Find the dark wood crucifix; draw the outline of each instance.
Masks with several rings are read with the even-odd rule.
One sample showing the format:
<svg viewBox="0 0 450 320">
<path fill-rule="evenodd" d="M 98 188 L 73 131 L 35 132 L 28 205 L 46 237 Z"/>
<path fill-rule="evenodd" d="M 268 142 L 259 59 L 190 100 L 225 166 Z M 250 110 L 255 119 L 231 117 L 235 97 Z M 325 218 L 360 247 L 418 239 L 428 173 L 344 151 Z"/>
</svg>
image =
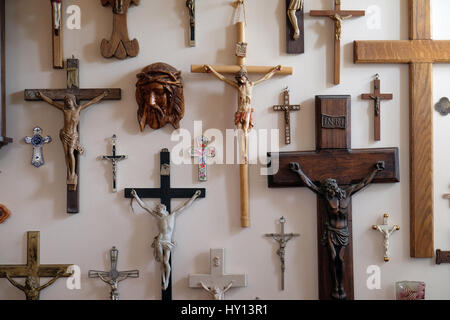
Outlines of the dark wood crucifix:
<svg viewBox="0 0 450 320">
<path fill-rule="evenodd" d="M 134 198 L 132 190 L 134 190 L 140 199 L 149 198 L 160 199 L 161 204 L 165 206 L 167 212 L 171 213 L 171 199 L 183 199 L 192 198 L 197 191 L 201 191 L 199 198 L 205 198 L 206 194 L 206 189 L 202 188 L 171 188 L 170 175 L 170 153 L 168 149 L 162 149 L 160 156 L 160 188 L 126 188 L 124 192 L 125 194 L 125 198 Z M 170 273 L 167 288 L 162 290 L 162 301 L 172 301 L 172 273 Z M 169 259 L 169 265 L 172 264 Z M 164 280 L 163 285 L 164 287 Z"/>
<path fill-rule="evenodd" d="M 52 16 L 52 37 L 53 59 L 53 68 L 58 69 L 64 69 L 63 60 L 63 43 L 62 38 L 63 40 L 62 33 L 63 28 L 62 11 L 62 0 L 50 0 L 51 4 Z"/>
<path fill-rule="evenodd" d="M 365 16 L 365 11 L 357 10 L 341 10 L 341 0 L 334 0 L 334 10 L 310 10 L 310 16 L 317 17 L 327 17 L 334 21 L 335 32 L 334 47 L 334 84 L 340 84 L 340 77 L 341 55 L 341 45 L 342 25 L 342 21 L 353 17 L 358 17 Z"/>
<path fill-rule="evenodd" d="M 139 52 L 139 44 L 137 39 L 130 40 L 129 38 L 127 22 L 127 15 L 129 7 L 133 4 L 137 6 L 140 4 L 140 0 L 101 0 L 102 5 L 105 6 L 111 5 L 113 9 L 113 29 L 110 41 L 103 39 L 101 45 L 101 53 L 103 57 L 108 58 L 115 57 L 119 59 L 124 59 L 128 57 L 136 57 Z"/>
<path fill-rule="evenodd" d="M 391 41 L 354 41 L 354 63 L 396 63 L 409 64 L 410 74 L 410 183 L 410 256 L 418 258 L 432 258 L 434 254 L 434 235 L 433 212 L 434 203 L 433 186 L 433 83 L 433 63 L 450 63 L 450 40 L 431 40 L 430 0 L 409 0 L 409 40 Z"/>
<path fill-rule="evenodd" d="M 284 112 L 285 124 L 285 144 L 288 145 L 291 143 L 291 129 L 290 112 L 293 111 L 300 111 L 301 107 L 300 105 L 291 105 L 290 102 L 289 90 L 287 87 L 283 92 L 283 97 L 284 103 L 283 105 L 279 105 L 273 106 L 274 111 L 280 111 Z"/>
<path fill-rule="evenodd" d="M 292 54 L 299 54 L 304 53 L 304 39 L 305 35 L 304 28 L 304 0 L 285 0 L 286 2 L 287 17 L 286 22 L 287 27 L 286 32 L 286 41 L 287 53 Z"/>
<path fill-rule="evenodd" d="M 5 87 L 5 0 L 0 0 L 0 37 L 1 35 L 0 44 L 0 57 L 1 63 L 0 78 L 0 149 L 13 141 L 11 138 L 6 137 L 6 110 Z"/>
<path fill-rule="evenodd" d="M 64 126 L 60 133 L 60 138 L 64 148 L 67 170 L 67 213 L 74 214 L 79 212 L 79 154 L 83 154 L 83 149 L 80 144 L 79 137 L 79 124 L 81 111 L 94 104 L 104 100 L 121 100 L 121 89 L 79 89 L 79 59 L 72 58 L 67 60 L 67 89 L 29 89 L 25 90 L 24 95 L 26 101 L 44 101 L 62 111 L 64 115 Z M 63 101 L 63 104 L 56 102 L 57 101 Z M 80 104 L 83 100 L 88 102 Z"/>
<path fill-rule="evenodd" d="M 27 265 L 0 265 L 0 278 L 5 278 L 14 286 L 25 293 L 27 300 L 39 300 L 40 294 L 41 291 L 54 283 L 58 279 L 62 277 L 70 277 L 72 274 L 68 272 L 68 268 L 73 265 L 68 264 L 64 265 L 40 265 L 40 231 L 31 231 L 27 233 Z M 40 277 L 51 278 L 53 279 L 41 286 L 40 283 Z M 26 278 L 24 286 L 16 282 L 13 278 Z"/>
<path fill-rule="evenodd" d="M 380 87 L 381 85 L 379 76 L 377 73 L 374 83 L 374 93 L 362 94 L 361 98 L 364 100 L 373 100 L 375 104 L 374 119 L 374 141 L 380 141 L 381 131 L 380 118 L 381 120 L 381 100 L 393 100 L 393 94 L 382 94 Z"/>
<path fill-rule="evenodd" d="M 316 96 L 316 151 L 294 152 L 286 152 L 269 154 L 272 168 L 279 168 L 276 174 L 268 176 L 268 183 L 270 188 L 294 187 L 308 187 L 318 194 L 317 200 L 318 206 L 317 214 L 318 220 L 319 298 L 323 300 L 336 299 L 354 299 L 353 280 L 352 225 L 351 196 L 365 187 L 370 183 L 380 183 L 399 182 L 398 153 L 398 148 L 368 149 L 351 149 L 351 96 Z"/>
</svg>

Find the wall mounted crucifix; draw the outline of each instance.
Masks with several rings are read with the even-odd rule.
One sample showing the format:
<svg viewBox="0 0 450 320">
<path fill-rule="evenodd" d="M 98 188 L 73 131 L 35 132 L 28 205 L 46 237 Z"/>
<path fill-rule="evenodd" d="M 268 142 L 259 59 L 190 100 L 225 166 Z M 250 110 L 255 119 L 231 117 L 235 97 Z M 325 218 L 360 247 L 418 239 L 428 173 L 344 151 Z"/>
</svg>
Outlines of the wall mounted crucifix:
<svg viewBox="0 0 450 320">
<path fill-rule="evenodd" d="M 389 246 L 389 240 L 391 235 L 396 231 L 400 230 L 400 227 L 397 225 L 389 226 L 388 223 L 389 214 L 384 214 L 383 219 L 383 224 L 379 225 L 373 225 L 372 228 L 382 233 L 384 237 L 384 261 L 386 262 L 390 261 Z"/>
<path fill-rule="evenodd" d="M 373 100 L 375 104 L 374 113 L 374 141 L 380 141 L 381 129 L 380 121 L 381 117 L 381 100 L 393 100 L 393 94 L 381 94 L 381 84 L 379 75 L 377 74 L 374 81 L 374 93 L 362 94 L 361 97 L 364 100 Z"/>
<path fill-rule="evenodd" d="M 340 84 L 340 78 L 341 56 L 341 45 L 342 25 L 342 21 L 353 17 L 358 17 L 365 16 L 365 11 L 357 10 L 341 10 L 341 0 L 334 0 L 334 10 L 310 10 L 310 16 L 317 17 L 327 17 L 334 21 L 335 36 L 334 43 L 334 84 Z"/>
<path fill-rule="evenodd" d="M 110 41 L 103 39 L 101 45 L 101 53 L 104 58 L 109 58 L 115 57 L 119 59 L 124 59 L 128 57 L 136 57 L 139 52 L 139 44 L 137 38 L 130 41 L 129 37 L 127 23 L 127 16 L 129 7 L 133 4 L 137 6 L 140 4 L 140 0 L 101 0 L 101 5 L 106 6 L 111 5 L 113 12 L 113 29 Z"/>
<path fill-rule="evenodd" d="M 197 198 L 205 198 L 207 191 L 203 188 L 171 188 L 170 177 L 170 153 L 167 149 L 163 149 L 160 154 L 160 188 L 127 188 L 124 193 L 125 198 L 136 199 L 139 205 L 150 213 L 161 222 L 161 226 L 168 226 L 163 230 L 160 229 L 160 235 L 155 237 L 153 245 L 156 259 L 161 262 L 162 268 L 162 301 L 172 301 L 172 284 L 171 261 L 171 252 L 175 245 L 172 239 L 176 214 L 180 212 L 188 206 Z M 183 206 L 171 212 L 171 199 L 180 199 L 182 198 L 190 198 L 190 200 Z M 150 209 L 139 199 L 152 198 L 160 199 L 161 203 L 153 210 Z M 164 257 L 160 257 L 158 250 L 164 254 Z M 170 221 L 164 222 L 163 219 L 169 219 Z M 166 215 L 163 216 L 164 211 Z"/>
<path fill-rule="evenodd" d="M 433 63 L 450 63 L 450 41 L 440 40 L 431 40 L 430 0 L 409 0 L 409 40 L 391 41 L 354 41 L 354 63 L 409 63 L 410 77 L 410 183 L 410 256 L 418 258 L 430 258 L 434 257 L 433 194 L 433 97 L 432 91 Z"/>
<path fill-rule="evenodd" d="M 38 168 L 41 166 L 45 164 L 45 162 L 43 154 L 43 145 L 46 144 L 50 143 L 52 140 L 50 136 L 43 137 L 41 134 L 42 134 L 42 129 L 38 126 L 33 129 L 33 136 L 28 136 L 24 138 L 24 142 L 27 144 L 31 144 L 33 147 L 33 154 L 31 163 L 34 167 Z"/>
<path fill-rule="evenodd" d="M 289 90 L 287 87 L 283 92 L 283 97 L 284 101 L 283 105 L 277 105 L 273 107 L 274 112 L 275 111 L 280 111 L 284 112 L 285 124 L 285 144 L 287 145 L 291 143 L 291 129 L 290 112 L 293 111 L 298 111 L 302 108 L 301 107 L 300 105 L 291 105 L 290 103 Z"/>
<path fill-rule="evenodd" d="M 305 34 L 304 29 L 304 0 L 285 0 L 286 4 L 287 12 L 287 17 L 286 24 L 287 26 L 286 35 L 287 53 L 294 54 L 299 54 L 304 53 L 304 38 Z"/>
<path fill-rule="evenodd" d="M 6 112 L 5 75 L 6 66 L 5 59 L 5 5 L 5 0 L 0 0 L 0 58 L 1 62 L 0 79 L 0 149 L 4 146 L 14 141 L 12 139 L 6 136 Z"/>
<path fill-rule="evenodd" d="M 398 153 L 398 148 L 366 149 L 351 149 L 351 96 L 316 96 L 316 151 L 294 152 L 284 152 L 277 154 L 269 154 L 270 166 L 279 169 L 276 174 L 267 176 L 269 188 L 297 187 L 308 187 L 317 194 L 318 243 L 319 275 L 319 296 L 320 300 L 339 299 L 354 299 L 353 280 L 352 225 L 352 214 L 351 205 L 352 195 L 361 190 L 370 183 L 386 183 L 399 182 Z"/>
<path fill-rule="evenodd" d="M 69 264 L 63 265 L 44 265 L 40 264 L 40 231 L 29 231 L 27 234 L 27 265 L 0 265 L 0 278 L 5 278 L 14 286 L 25 293 L 27 300 L 39 300 L 41 291 L 54 283 L 58 279 L 62 277 L 70 277 L 72 274 L 68 272 Z M 53 278 L 48 282 L 41 286 L 40 281 L 40 277 Z M 13 280 L 15 278 L 26 278 L 25 284 L 23 285 Z"/>
<path fill-rule="evenodd" d="M 121 89 L 79 89 L 79 59 L 72 58 L 67 60 L 67 89 L 26 89 L 24 93 L 24 97 L 26 101 L 44 101 L 63 112 L 64 116 L 64 126 L 60 132 L 60 138 L 64 148 L 67 170 L 67 213 L 74 214 L 79 212 L 79 155 L 84 152 L 79 140 L 79 126 L 81 111 L 103 100 L 121 100 Z M 80 101 L 89 101 L 81 105 Z M 56 102 L 61 100 L 63 103 Z"/>
<path fill-rule="evenodd" d="M 196 45 L 196 0 L 186 0 L 186 6 L 188 10 L 189 16 L 190 25 L 189 32 L 189 43 L 190 47 L 195 47 Z"/>
<path fill-rule="evenodd" d="M 236 65 L 224 66 L 196 65 L 191 65 L 191 72 L 196 73 L 212 73 L 220 80 L 233 87 L 238 91 L 238 111 L 236 112 L 234 121 L 237 128 L 242 131 L 240 142 L 241 159 L 240 166 L 241 220 L 241 227 L 250 227 L 249 190 L 249 175 L 248 152 L 248 134 L 254 125 L 253 122 L 252 91 L 255 86 L 269 79 L 276 74 L 288 75 L 292 73 L 292 67 L 281 67 L 280 65 L 275 67 L 251 66 L 246 66 L 246 52 L 245 27 L 243 21 L 236 24 L 237 30 L 237 44 L 236 53 L 237 61 Z M 256 81 L 249 81 L 248 74 L 260 74 L 262 73 L 266 75 Z M 231 80 L 222 75 L 221 73 L 234 74 L 236 80 Z"/>
<path fill-rule="evenodd" d="M 63 43 L 62 38 L 63 40 L 62 33 L 63 28 L 62 11 L 62 0 L 50 0 L 51 4 L 52 16 L 52 37 L 53 59 L 53 68 L 58 69 L 64 69 L 63 58 Z"/>
<path fill-rule="evenodd" d="M 128 158 L 128 156 L 124 155 L 118 155 L 116 154 L 116 150 L 117 136 L 114 134 L 111 139 L 112 147 L 112 155 L 108 156 L 109 155 L 102 156 L 103 161 L 104 160 L 108 160 L 112 162 L 113 172 L 113 184 L 112 189 L 113 187 L 113 192 L 117 192 L 117 178 L 118 166 L 118 162 L 124 160 Z"/>
<path fill-rule="evenodd" d="M 191 157 L 199 159 L 198 176 L 198 180 L 201 182 L 207 181 L 207 158 L 214 158 L 216 154 L 216 148 L 208 146 L 211 141 L 205 136 L 201 136 L 196 139 L 196 145 L 190 148 L 190 153 Z"/>
</svg>

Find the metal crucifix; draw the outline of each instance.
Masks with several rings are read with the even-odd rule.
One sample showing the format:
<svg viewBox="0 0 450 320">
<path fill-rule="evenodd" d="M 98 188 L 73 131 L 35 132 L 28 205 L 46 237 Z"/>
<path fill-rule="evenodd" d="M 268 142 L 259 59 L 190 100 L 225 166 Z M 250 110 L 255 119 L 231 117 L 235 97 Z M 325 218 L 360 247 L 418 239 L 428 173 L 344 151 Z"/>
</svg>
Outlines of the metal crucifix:
<svg viewBox="0 0 450 320">
<path fill-rule="evenodd" d="M 285 234 L 285 227 L 286 219 L 282 216 L 279 221 L 280 221 L 281 232 L 279 234 L 269 233 L 271 234 L 267 234 L 264 236 L 272 238 L 279 243 L 279 249 L 277 250 L 277 254 L 280 258 L 281 262 L 281 289 L 284 290 L 285 288 L 285 251 L 288 240 L 289 241 L 295 237 L 299 237 L 301 235 L 294 233 Z"/>
<path fill-rule="evenodd" d="M 109 160 L 112 162 L 113 170 L 113 192 L 117 192 L 117 177 L 118 167 L 117 163 L 120 161 L 127 159 L 129 157 L 126 155 L 116 155 L 116 148 L 117 136 L 114 134 L 111 139 L 112 143 L 112 155 L 110 156 L 106 155 L 102 156 L 103 161 L 104 160 Z"/>
<path fill-rule="evenodd" d="M 195 47 L 196 45 L 196 10 L 195 6 L 196 4 L 196 0 L 186 0 L 186 7 L 188 8 L 190 20 L 189 37 L 189 43 L 190 47 Z"/>
<path fill-rule="evenodd" d="M 43 154 L 43 145 L 46 144 L 50 143 L 52 140 L 50 136 L 43 137 L 41 134 L 42 134 L 42 129 L 38 126 L 36 126 L 33 130 L 33 136 L 28 136 L 24 138 L 25 143 L 27 144 L 31 144 L 33 147 L 33 153 L 32 160 L 31 164 L 37 168 L 38 168 L 46 163 L 45 162 Z"/>
<path fill-rule="evenodd" d="M 290 112 L 293 111 L 298 111 L 302 108 L 301 107 L 300 105 L 290 105 L 289 89 L 286 87 L 287 88 L 283 91 L 284 103 L 283 105 L 277 105 L 273 107 L 274 112 L 275 111 L 283 111 L 285 115 L 285 144 L 287 145 L 291 143 L 291 133 L 290 116 Z"/>
</svg>

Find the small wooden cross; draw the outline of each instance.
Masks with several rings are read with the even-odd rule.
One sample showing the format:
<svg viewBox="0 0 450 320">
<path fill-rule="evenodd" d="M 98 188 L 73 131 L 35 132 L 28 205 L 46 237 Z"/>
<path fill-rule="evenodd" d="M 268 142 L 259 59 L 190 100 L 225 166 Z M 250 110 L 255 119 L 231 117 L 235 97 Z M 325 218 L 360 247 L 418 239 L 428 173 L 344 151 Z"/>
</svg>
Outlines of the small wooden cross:
<svg viewBox="0 0 450 320">
<path fill-rule="evenodd" d="M 30 136 L 25 137 L 24 140 L 26 144 L 31 144 L 33 147 L 32 165 L 38 168 L 43 165 L 45 164 L 45 162 L 43 154 L 43 145 L 46 144 L 50 143 L 53 139 L 49 136 L 44 137 L 40 134 L 42 133 L 42 129 L 38 126 L 33 129 L 33 131 L 34 135 L 30 137 Z"/>
<path fill-rule="evenodd" d="M 207 181 L 207 158 L 214 158 L 216 154 L 216 149 L 213 147 L 208 147 L 210 140 L 206 136 L 202 136 L 196 139 L 196 146 L 191 147 L 190 152 L 191 157 L 199 158 L 198 179 L 202 182 Z"/>
<path fill-rule="evenodd" d="M 189 38 L 189 43 L 190 47 L 195 47 L 196 45 L 196 0 L 186 0 L 186 6 L 188 9 L 190 19 Z"/>
<path fill-rule="evenodd" d="M 29 231 L 27 234 L 27 265 L 0 265 L 0 278 L 6 278 L 15 286 L 26 294 L 27 300 L 39 300 L 40 291 L 52 284 L 60 277 L 69 277 L 73 274 L 68 273 L 68 268 L 73 265 L 58 265 L 54 264 L 50 265 L 40 265 L 40 231 Z M 40 277 L 53 278 L 50 282 L 40 287 Z M 25 285 L 21 285 L 14 281 L 13 278 L 27 278 Z"/>
<path fill-rule="evenodd" d="M 334 21 L 335 28 L 334 51 L 334 84 L 340 84 L 340 77 L 341 55 L 341 43 L 342 25 L 342 21 L 354 17 L 358 17 L 365 16 L 365 11 L 357 10 L 341 10 L 341 0 L 334 0 L 334 10 L 310 10 L 310 16 L 317 17 L 327 17 Z"/>
<path fill-rule="evenodd" d="M 128 278 L 139 278 L 139 270 L 123 271 L 117 271 L 118 257 L 119 251 L 114 246 L 110 251 L 111 271 L 103 271 L 89 270 L 88 274 L 89 278 L 100 278 L 104 282 L 111 286 L 110 299 L 113 300 L 119 300 L 119 294 L 118 287 L 118 283 Z"/>
<path fill-rule="evenodd" d="M 288 242 L 289 241 L 295 237 L 299 237 L 301 235 L 293 233 L 286 234 L 285 231 L 285 227 L 286 219 L 282 216 L 279 221 L 280 221 L 280 225 L 281 231 L 279 234 L 270 233 L 272 234 L 267 234 L 264 236 L 272 238 L 279 243 L 279 249 L 277 250 L 277 254 L 280 258 L 281 262 L 281 288 L 284 292 L 285 286 L 285 252 L 286 246 Z"/>
<path fill-rule="evenodd" d="M 376 74 L 374 82 L 374 93 L 362 94 L 362 100 L 374 100 L 375 105 L 374 126 L 374 141 L 380 141 L 381 130 L 380 125 L 381 111 L 381 100 L 393 100 L 393 94 L 382 94 L 380 88 L 380 78 L 378 74 Z"/>
<path fill-rule="evenodd" d="M 117 192 L 117 174 L 118 168 L 117 163 L 120 161 L 127 159 L 129 157 L 126 155 L 117 155 L 116 152 L 116 146 L 117 136 L 114 134 L 111 139 L 112 143 L 112 155 L 110 156 L 106 155 L 102 156 L 103 161 L 104 160 L 108 160 L 112 162 L 113 170 L 113 192 Z"/>
<path fill-rule="evenodd" d="M 189 288 L 203 288 L 214 295 L 214 293 L 219 295 L 214 297 L 218 300 L 223 300 L 224 296 L 224 290 L 226 291 L 231 288 L 247 287 L 247 274 L 225 274 L 225 256 L 224 249 L 210 249 L 210 266 L 211 274 L 193 274 L 189 275 Z"/>
<path fill-rule="evenodd" d="M 384 261 L 386 262 L 390 261 L 389 246 L 389 241 L 391 234 L 395 232 L 396 231 L 400 230 L 400 227 L 397 225 L 389 226 L 388 223 L 389 214 L 384 214 L 383 219 L 383 224 L 379 225 L 374 225 L 371 227 L 375 230 L 377 230 L 380 232 L 384 235 L 384 251 L 385 249 L 384 256 Z"/>
<path fill-rule="evenodd" d="M 290 111 L 298 111 L 302 108 L 301 107 L 300 105 L 290 105 L 289 89 L 287 87 L 283 92 L 284 101 L 284 105 L 277 105 L 273 107 L 274 112 L 275 111 L 283 111 L 285 114 L 285 144 L 287 145 L 291 143 L 291 136 L 290 115 Z"/>
<path fill-rule="evenodd" d="M 5 206 L 1 204 L 0 205 L 0 224 L 4 223 L 10 216 L 11 214 L 10 210 Z"/>
<path fill-rule="evenodd" d="M 63 28 L 62 9 L 62 0 L 50 0 L 51 4 L 52 16 L 52 37 L 53 59 L 53 68 L 58 69 L 64 69 L 63 58 L 63 41 L 62 32 Z"/>
</svg>

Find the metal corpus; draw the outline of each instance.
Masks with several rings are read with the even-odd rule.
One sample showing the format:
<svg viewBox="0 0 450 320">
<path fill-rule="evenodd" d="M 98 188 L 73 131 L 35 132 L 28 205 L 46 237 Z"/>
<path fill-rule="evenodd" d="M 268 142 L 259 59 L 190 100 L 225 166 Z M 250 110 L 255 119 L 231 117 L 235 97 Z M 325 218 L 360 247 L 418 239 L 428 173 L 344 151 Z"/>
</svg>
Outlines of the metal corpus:
<svg viewBox="0 0 450 320">
<path fill-rule="evenodd" d="M 112 162 L 113 170 L 113 192 L 117 192 L 117 177 L 118 167 L 117 163 L 128 158 L 128 156 L 124 155 L 116 155 L 116 148 L 117 136 L 114 134 L 112 137 L 112 155 L 110 156 L 102 156 L 103 161 L 104 160 L 109 160 Z"/>
<path fill-rule="evenodd" d="M 31 164 L 37 168 L 38 168 L 46 163 L 45 162 L 43 154 L 43 145 L 46 144 L 50 143 L 53 139 L 49 136 L 44 137 L 40 134 L 42 134 L 42 129 L 38 126 L 36 126 L 33 130 L 33 136 L 28 136 L 24 138 L 25 143 L 30 144 L 33 146 L 33 154 Z"/>
<path fill-rule="evenodd" d="M 196 139 L 196 146 L 191 147 L 190 153 L 191 157 L 199 158 L 198 180 L 202 182 L 207 181 L 207 158 L 214 158 L 216 154 L 216 149 L 213 147 L 208 147 L 211 141 L 205 136 L 202 136 Z"/>
<path fill-rule="evenodd" d="M 104 282 L 111 286 L 111 291 L 110 296 L 111 300 L 119 300 L 119 296 L 118 283 L 128 278 L 139 278 L 139 270 L 123 271 L 118 271 L 117 269 L 118 257 L 119 251 L 113 246 L 110 252 L 111 269 L 109 272 L 103 271 L 90 270 L 88 274 L 89 278 L 100 278 Z"/>
<path fill-rule="evenodd" d="M 284 101 L 284 105 L 277 105 L 273 107 L 274 112 L 275 111 L 283 111 L 285 114 L 285 144 L 288 144 L 287 145 L 291 143 L 291 136 L 290 115 L 290 111 L 298 111 L 302 108 L 301 107 L 300 105 L 290 105 L 289 87 L 286 87 L 283 92 Z"/>
<path fill-rule="evenodd" d="M 440 100 L 435 106 L 436 111 L 437 111 L 443 116 L 445 116 L 449 114 L 450 112 L 450 100 L 446 97 L 444 97 L 440 99 Z"/>
<path fill-rule="evenodd" d="M 285 251 L 287 243 L 287 242 L 295 237 L 299 237 L 301 235 L 293 233 L 286 234 L 285 231 L 285 227 L 286 219 L 283 217 L 280 218 L 281 233 L 277 234 L 271 233 L 272 234 L 267 234 L 264 236 L 272 238 L 279 243 L 279 249 L 277 250 L 277 254 L 280 258 L 281 262 L 281 289 L 284 290 L 285 288 Z"/>
</svg>

